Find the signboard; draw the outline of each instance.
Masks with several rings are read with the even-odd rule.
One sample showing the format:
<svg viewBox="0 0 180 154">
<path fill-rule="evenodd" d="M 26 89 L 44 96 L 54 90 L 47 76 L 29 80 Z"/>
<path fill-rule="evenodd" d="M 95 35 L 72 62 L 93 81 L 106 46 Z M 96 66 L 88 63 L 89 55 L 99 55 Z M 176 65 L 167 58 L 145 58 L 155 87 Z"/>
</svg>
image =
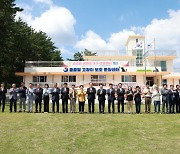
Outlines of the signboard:
<svg viewBox="0 0 180 154">
<path fill-rule="evenodd" d="M 97 67 L 120 67 L 120 66 L 122 67 L 129 66 L 129 62 L 127 61 L 64 61 L 63 64 L 64 62 L 64 67 L 94 67 L 92 68 Z"/>
<path fill-rule="evenodd" d="M 129 62 L 127 61 L 65 61 L 64 63 L 64 67 L 63 71 L 66 72 L 120 72 L 122 67 L 129 66 Z"/>
<path fill-rule="evenodd" d="M 120 70 L 120 67 L 103 67 L 105 68 L 99 67 L 81 67 L 83 68 L 75 67 L 68 67 L 70 68 L 65 67 L 63 71 L 66 72 L 120 72 L 121 68 Z"/>
</svg>

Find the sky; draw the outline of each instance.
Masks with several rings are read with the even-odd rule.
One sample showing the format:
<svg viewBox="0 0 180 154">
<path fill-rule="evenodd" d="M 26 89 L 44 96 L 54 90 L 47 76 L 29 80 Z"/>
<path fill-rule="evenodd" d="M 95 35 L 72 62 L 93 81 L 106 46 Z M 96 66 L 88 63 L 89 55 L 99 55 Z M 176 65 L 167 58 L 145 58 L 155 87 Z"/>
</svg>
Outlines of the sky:
<svg viewBox="0 0 180 154">
<path fill-rule="evenodd" d="M 16 5 L 25 8 L 23 12 L 17 14 L 17 18 L 21 18 L 38 31 L 40 30 L 46 32 L 52 39 L 55 44 L 62 52 L 64 59 L 72 57 L 75 52 L 85 50 L 83 49 L 96 50 L 112 50 L 125 51 L 125 43 L 129 35 L 145 35 L 146 42 L 152 42 L 155 37 L 156 43 L 156 49 L 163 50 L 176 50 L 178 54 L 178 57 L 175 61 L 174 65 L 180 63 L 180 0 L 16 0 Z"/>
</svg>

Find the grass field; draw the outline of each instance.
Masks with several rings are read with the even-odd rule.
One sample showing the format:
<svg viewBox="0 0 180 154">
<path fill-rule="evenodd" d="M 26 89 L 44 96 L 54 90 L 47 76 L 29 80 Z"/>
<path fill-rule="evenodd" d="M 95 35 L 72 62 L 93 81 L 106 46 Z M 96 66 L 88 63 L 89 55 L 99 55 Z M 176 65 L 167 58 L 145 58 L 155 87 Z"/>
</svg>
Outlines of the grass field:
<svg viewBox="0 0 180 154">
<path fill-rule="evenodd" d="M 57 114 L 47 113 L 49 114 L 37 113 L 9 113 L 8 111 L 9 107 L 7 105 L 5 113 L 0 112 L 0 153 L 4 154 L 17 153 L 43 153 L 47 154 L 52 153 L 65 153 L 69 154 L 74 153 L 80 154 L 89 153 L 101 154 L 106 153 L 110 154 L 115 153 L 148 153 L 167 154 L 180 153 L 180 115 L 176 114 L 175 115 L 159 114 L 143 114 L 139 115 L 133 114 L 77 114 L 79 113 L 71 114 L 72 113 L 64 114 L 61 113 Z M 86 106 L 86 112 L 87 110 L 87 104 Z"/>
</svg>

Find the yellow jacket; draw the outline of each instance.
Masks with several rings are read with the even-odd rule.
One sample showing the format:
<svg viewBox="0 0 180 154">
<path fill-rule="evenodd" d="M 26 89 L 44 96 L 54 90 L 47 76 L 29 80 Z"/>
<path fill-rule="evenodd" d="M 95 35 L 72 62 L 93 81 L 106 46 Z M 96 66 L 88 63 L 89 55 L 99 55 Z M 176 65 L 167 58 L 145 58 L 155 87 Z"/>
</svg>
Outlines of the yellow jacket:
<svg viewBox="0 0 180 154">
<path fill-rule="evenodd" d="M 85 93 L 84 89 L 82 93 L 80 89 L 78 92 L 78 101 L 83 102 L 87 101 L 86 100 L 86 91 Z"/>
</svg>

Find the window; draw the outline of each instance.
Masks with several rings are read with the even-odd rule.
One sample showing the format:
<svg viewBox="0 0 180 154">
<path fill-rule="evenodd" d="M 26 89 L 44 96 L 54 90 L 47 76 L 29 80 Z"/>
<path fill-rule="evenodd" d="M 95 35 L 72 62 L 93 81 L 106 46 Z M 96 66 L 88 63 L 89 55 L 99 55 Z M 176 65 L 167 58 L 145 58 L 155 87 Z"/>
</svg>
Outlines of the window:
<svg viewBox="0 0 180 154">
<path fill-rule="evenodd" d="M 121 81 L 124 82 L 136 82 L 136 75 L 131 75 L 133 76 L 129 75 L 124 75 L 122 76 L 121 77 Z"/>
<path fill-rule="evenodd" d="M 180 78 L 179 80 L 179 85 L 180 83 Z"/>
<path fill-rule="evenodd" d="M 136 50 L 136 66 L 143 66 L 143 50 Z"/>
<path fill-rule="evenodd" d="M 138 43 L 138 39 L 136 39 L 136 43 Z"/>
<path fill-rule="evenodd" d="M 167 79 L 163 79 L 162 82 L 162 84 L 167 84 Z"/>
<path fill-rule="evenodd" d="M 76 82 L 76 76 L 62 76 L 61 78 L 61 82 Z"/>
<path fill-rule="evenodd" d="M 33 76 L 33 83 L 46 82 L 47 80 L 47 76 Z"/>
<path fill-rule="evenodd" d="M 91 81 L 93 84 L 93 86 L 99 86 L 100 83 L 102 83 L 105 87 L 106 83 L 106 75 L 91 75 Z"/>
<path fill-rule="evenodd" d="M 69 76 L 69 82 L 76 82 L 76 76 Z"/>
<path fill-rule="evenodd" d="M 163 71 L 167 71 L 166 61 L 160 61 L 161 70 Z"/>
</svg>

